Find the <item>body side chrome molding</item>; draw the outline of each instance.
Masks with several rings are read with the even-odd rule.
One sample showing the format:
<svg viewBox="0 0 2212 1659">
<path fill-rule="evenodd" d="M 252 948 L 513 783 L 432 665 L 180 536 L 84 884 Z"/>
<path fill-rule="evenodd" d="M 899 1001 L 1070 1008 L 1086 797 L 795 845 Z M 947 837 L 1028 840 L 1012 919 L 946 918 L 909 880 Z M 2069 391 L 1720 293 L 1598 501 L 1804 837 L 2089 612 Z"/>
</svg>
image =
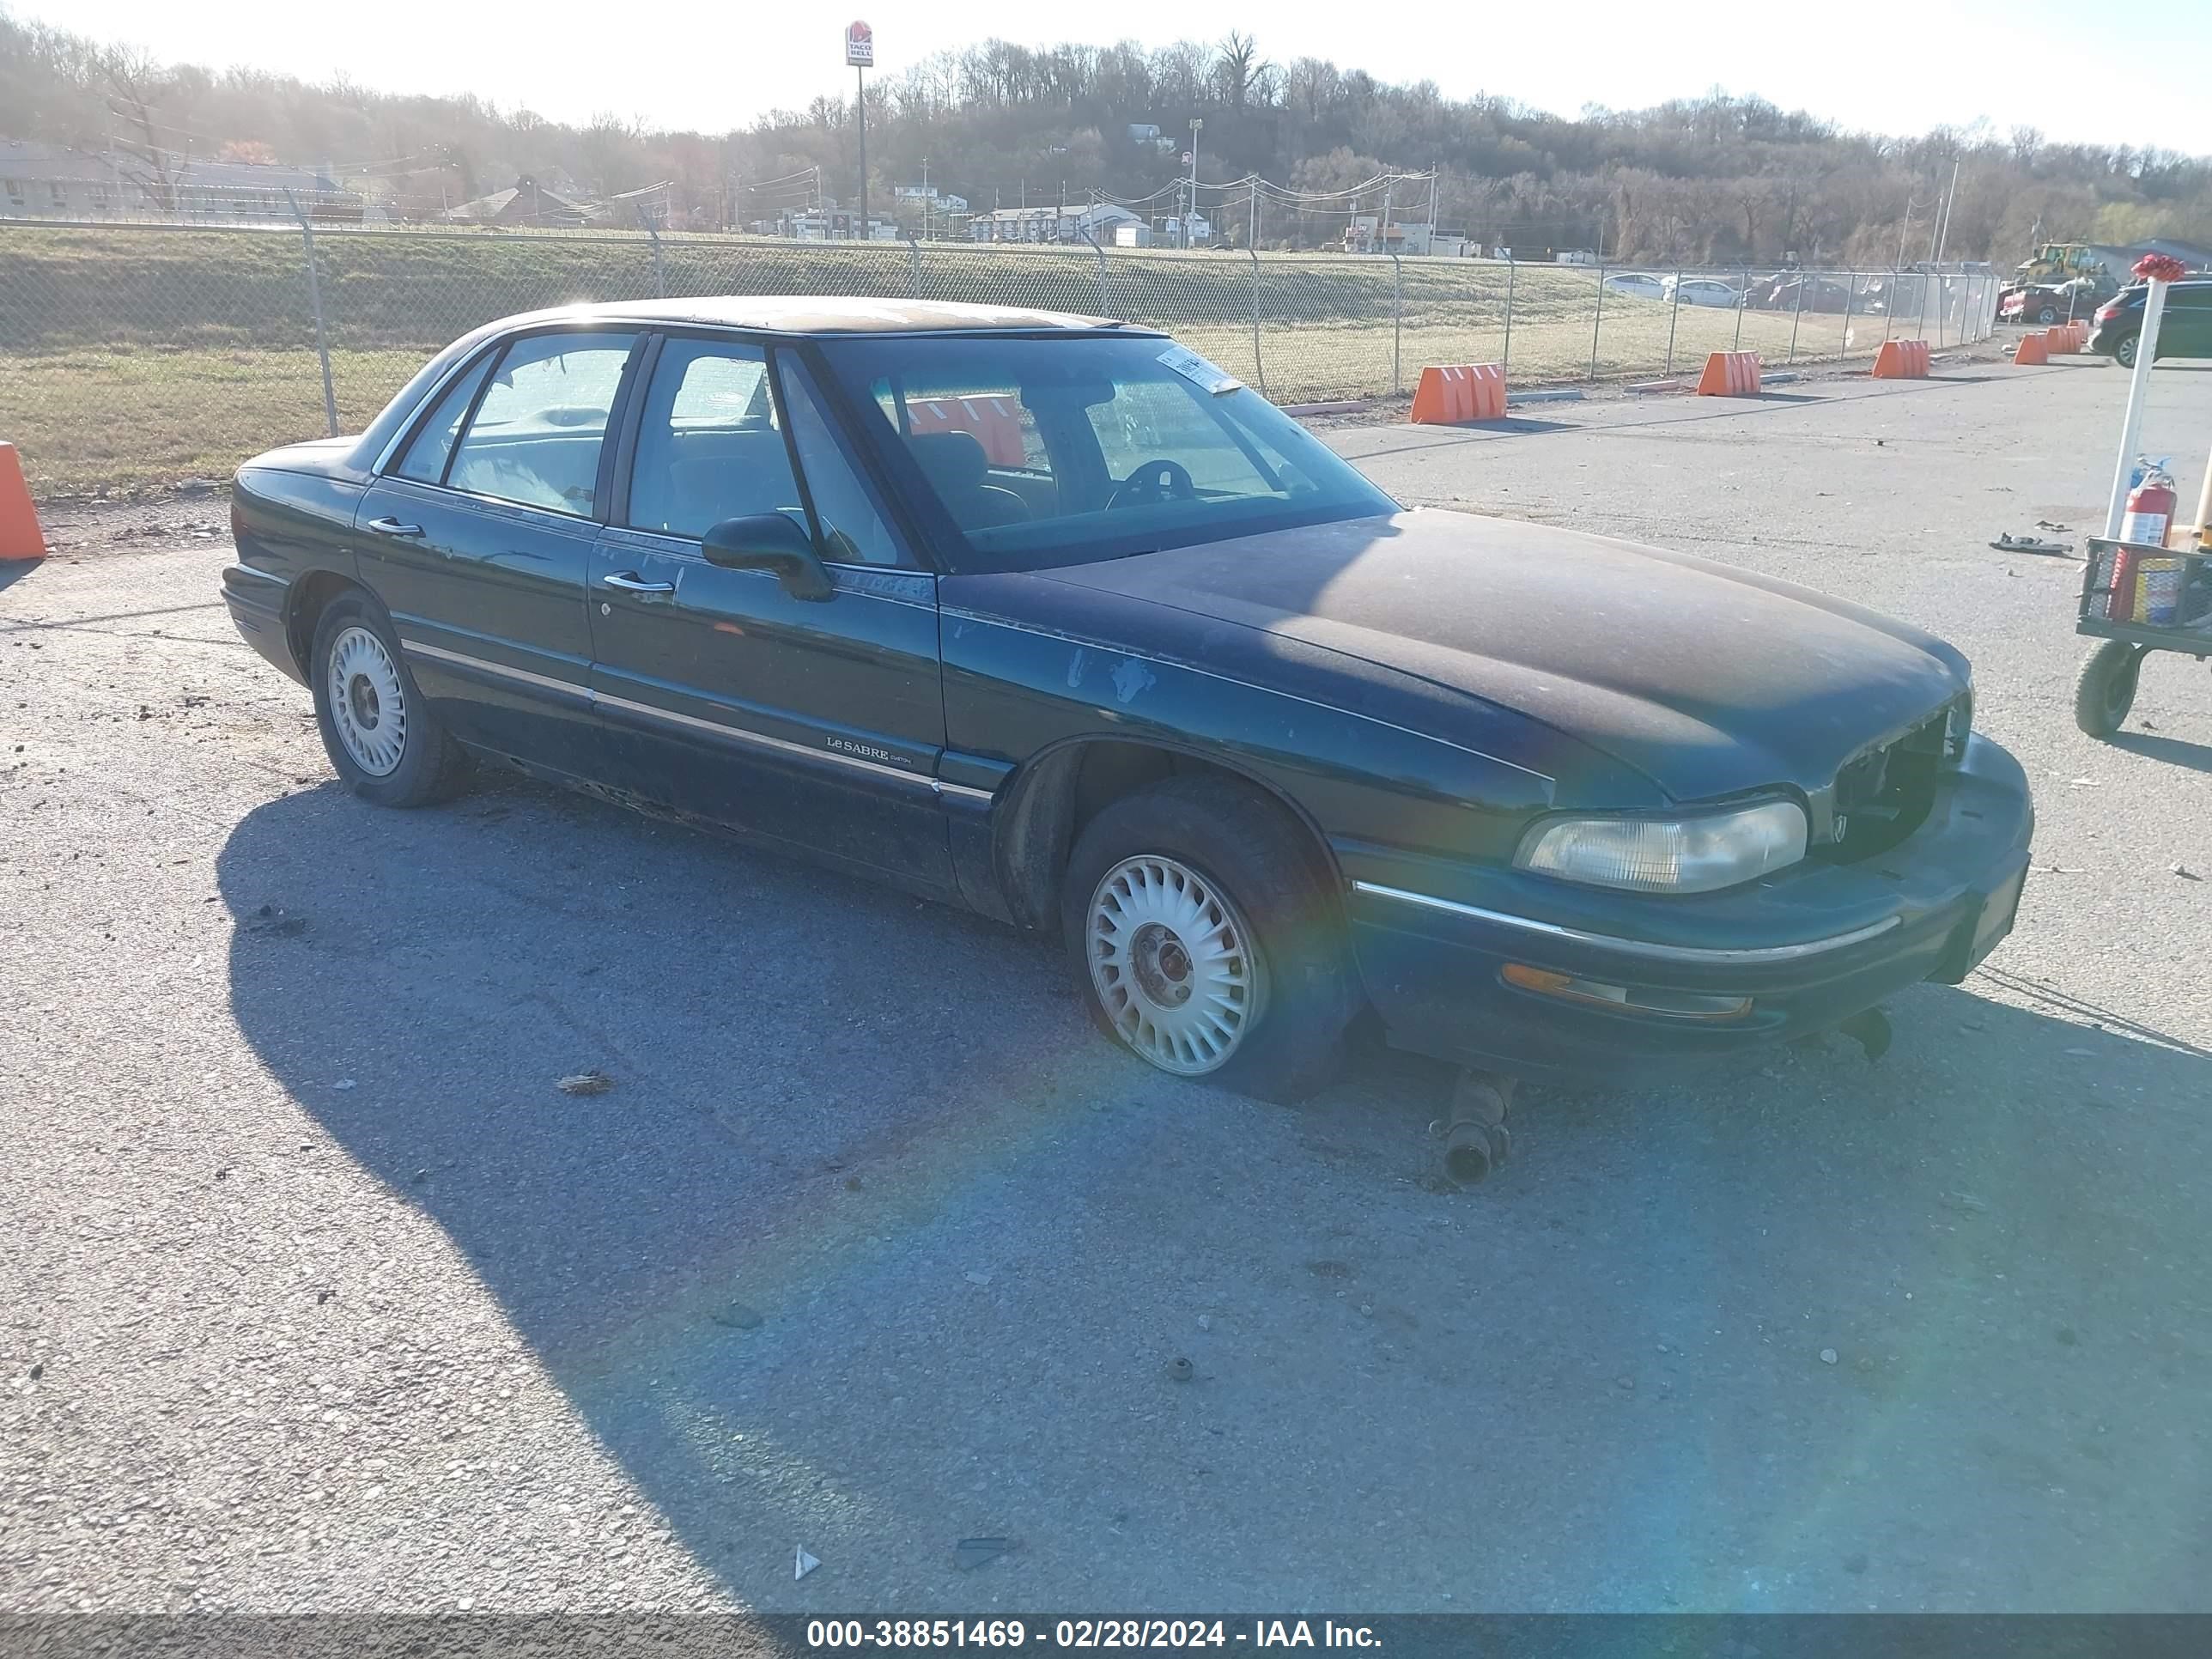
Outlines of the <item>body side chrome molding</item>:
<svg viewBox="0 0 2212 1659">
<path fill-rule="evenodd" d="M 884 764 L 824 747 L 818 749 L 738 726 L 614 696 L 585 686 L 498 664 L 407 638 L 403 635 L 400 641 L 405 652 L 580 698 L 596 707 L 602 706 L 703 732 L 750 747 L 815 760 L 927 788 L 933 794 L 988 803 L 996 800 L 994 792 L 946 782 L 915 770 Z"/>
<path fill-rule="evenodd" d="M 404 652 L 416 654 L 589 701 L 592 694 L 587 686 L 467 655 L 411 639 L 403 634 L 399 636 Z"/>
<path fill-rule="evenodd" d="M 1893 915 L 1869 926 L 1819 939 L 1775 946 L 1738 948 L 1674 945 L 1587 931 L 1495 911 L 1434 896 L 1355 879 L 1351 884 L 1354 892 L 1541 934 L 1549 938 L 1615 951 L 1656 960 L 1710 965 L 1752 965 L 1793 961 L 1838 950 L 1877 937 L 1902 924 L 1902 917 Z"/>
</svg>

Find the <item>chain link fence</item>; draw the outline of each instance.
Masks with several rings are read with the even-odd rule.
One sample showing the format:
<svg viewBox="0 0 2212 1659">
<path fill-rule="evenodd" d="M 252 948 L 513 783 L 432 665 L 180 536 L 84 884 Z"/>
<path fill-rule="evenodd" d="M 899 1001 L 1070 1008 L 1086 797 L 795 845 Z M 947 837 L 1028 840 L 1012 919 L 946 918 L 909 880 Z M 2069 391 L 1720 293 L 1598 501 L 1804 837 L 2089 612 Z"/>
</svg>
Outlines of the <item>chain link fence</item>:
<svg viewBox="0 0 2212 1659">
<path fill-rule="evenodd" d="M 1939 349 L 1985 338 L 1994 327 L 1999 280 L 1988 273 L 1655 270 L 1405 258 L 902 243 L 825 243 L 678 234 L 73 225 L 0 222 L 0 437 L 15 442 L 40 493 L 145 489 L 227 474 L 245 456 L 279 443 L 362 427 L 430 354 L 477 325 L 519 312 L 581 301 L 800 293 L 1000 304 L 1114 316 L 1162 328 L 1285 404 L 1409 393 L 1425 363 L 1504 362 L 1515 386 L 1694 374 L 1712 349 L 1756 349 L 1769 368 L 1871 356 L 1886 338 L 1926 338 Z"/>
</svg>

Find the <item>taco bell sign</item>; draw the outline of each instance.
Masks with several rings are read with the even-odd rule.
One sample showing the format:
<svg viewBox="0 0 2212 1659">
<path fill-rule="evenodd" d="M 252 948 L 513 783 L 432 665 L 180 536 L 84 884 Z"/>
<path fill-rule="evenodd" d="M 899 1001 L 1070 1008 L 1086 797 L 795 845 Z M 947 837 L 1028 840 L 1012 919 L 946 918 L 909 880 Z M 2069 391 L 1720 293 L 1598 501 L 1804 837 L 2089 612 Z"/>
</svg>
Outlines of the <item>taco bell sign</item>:
<svg viewBox="0 0 2212 1659">
<path fill-rule="evenodd" d="M 872 34 L 870 26 L 865 21 L 856 21 L 848 24 L 845 33 L 845 61 L 848 65 L 858 68 L 873 67 Z"/>
</svg>

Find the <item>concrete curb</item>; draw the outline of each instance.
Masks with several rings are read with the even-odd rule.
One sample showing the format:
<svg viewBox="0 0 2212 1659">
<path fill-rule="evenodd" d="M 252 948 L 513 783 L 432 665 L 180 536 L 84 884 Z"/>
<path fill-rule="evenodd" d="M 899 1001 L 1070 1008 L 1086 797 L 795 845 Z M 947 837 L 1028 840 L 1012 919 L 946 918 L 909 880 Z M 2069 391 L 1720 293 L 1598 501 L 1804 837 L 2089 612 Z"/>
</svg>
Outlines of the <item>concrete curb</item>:
<svg viewBox="0 0 2212 1659">
<path fill-rule="evenodd" d="M 1283 413 L 1294 416 L 1364 413 L 1371 406 L 1367 400 L 1338 400 L 1279 406 Z"/>
<path fill-rule="evenodd" d="M 1680 379 L 1668 379 L 1640 383 L 1630 383 L 1624 387 L 1626 392 L 1633 394 L 1648 394 L 1680 392 L 1686 388 L 1687 382 Z"/>
<path fill-rule="evenodd" d="M 1583 401 L 1586 395 L 1583 390 L 1577 388 L 1534 390 L 1516 392 L 1509 392 L 1506 401 L 1509 406 L 1518 404 Z"/>
</svg>

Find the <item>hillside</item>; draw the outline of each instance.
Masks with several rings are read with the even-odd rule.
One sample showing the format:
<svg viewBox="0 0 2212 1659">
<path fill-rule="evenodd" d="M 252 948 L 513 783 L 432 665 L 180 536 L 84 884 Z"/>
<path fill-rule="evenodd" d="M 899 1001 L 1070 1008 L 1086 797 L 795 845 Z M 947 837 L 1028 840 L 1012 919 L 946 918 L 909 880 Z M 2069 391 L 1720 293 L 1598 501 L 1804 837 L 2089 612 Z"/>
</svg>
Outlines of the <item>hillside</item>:
<svg viewBox="0 0 2212 1659">
<path fill-rule="evenodd" d="M 1696 264 L 1781 260 L 1876 265 L 1928 256 L 1928 228 L 1954 162 L 1962 164 L 1948 254 L 2012 263 L 2037 234 L 2118 243 L 2158 234 L 2212 241 L 2212 159 L 2045 143 L 2035 131 L 1934 130 L 1911 139 L 1845 132 L 1810 115 L 1723 94 L 1566 119 L 1494 99 L 1449 101 L 1431 85 L 1396 86 L 1315 59 L 1270 63 L 1261 43 L 1236 35 L 1213 45 L 1025 47 L 996 40 L 880 77 L 869 91 L 872 198 L 921 177 L 981 208 L 1105 195 L 1134 200 L 1171 188 L 1180 171 L 1175 150 L 1130 136 L 1134 125 L 1178 136 L 1192 114 L 1205 118 L 1204 177 L 1224 181 L 1255 173 L 1315 197 L 1261 202 L 1256 228 L 1262 246 L 1316 246 L 1340 235 L 1348 210 L 1381 208 L 1380 191 L 1349 193 L 1385 171 L 1437 168 L 1437 218 L 1484 241 L 1532 248 L 1588 246 L 1621 259 Z M 671 224 L 705 229 L 761 218 L 824 192 L 849 202 L 855 185 L 851 105 L 825 99 L 721 135 L 661 131 L 608 117 L 576 127 L 475 100 L 372 92 L 342 81 L 318 85 L 254 71 L 153 64 L 140 52 L 0 15 L 0 137 L 336 164 L 375 176 L 403 206 L 424 210 L 510 185 L 518 175 L 565 176 L 598 197 L 668 181 Z M 1201 200 L 1241 241 L 1252 228 L 1243 189 L 1209 191 Z"/>
</svg>

